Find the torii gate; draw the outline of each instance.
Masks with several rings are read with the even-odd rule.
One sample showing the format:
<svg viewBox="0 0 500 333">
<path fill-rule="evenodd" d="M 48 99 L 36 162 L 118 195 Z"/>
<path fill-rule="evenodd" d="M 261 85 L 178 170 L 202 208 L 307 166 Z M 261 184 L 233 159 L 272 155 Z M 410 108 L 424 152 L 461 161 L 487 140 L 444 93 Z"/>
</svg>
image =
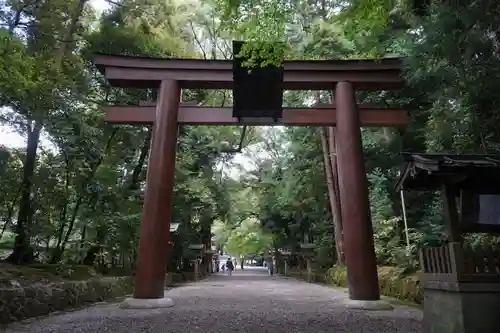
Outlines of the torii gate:
<svg viewBox="0 0 500 333">
<path fill-rule="evenodd" d="M 158 88 L 157 104 L 143 103 L 138 106 L 109 106 L 105 121 L 120 124 L 154 124 L 147 174 L 147 182 L 141 221 L 139 251 L 133 298 L 123 304 L 128 307 L 164 307 L 173 305 L 173 301 L 164 297 L 164 285 L 166 272 L 167 250 L 170 239 L 169 229 L 172 212 L 172 194 L 178 127 L 183 124 L 224 125 L 274 125 L 307 126 L 336 126 L 339 186 L 343 224 L 343 237 L 349 284 L 349 299 L 364 304 L 380 300 L 373 234 L 368 196 L 368 188 L 362 149 L 360 126 L 405 126 L 408 120 L 407 111 L 400 109 L 383 109 L 356 105 L 355 89 L 375 91 L 401 89 L 405 83 L 401 75 L 402 62 L 398 58 L 375 60 L 284 61 L 283 90 L 335 90 L 335 105 L 318 106 L 314 108 L 285 108 L 279 122 L 234 118 L 232 108 L 223 108 L 186 106 L 180 103 L 181 89 L 233 89 L 233 61 L 226 60 L 168 59 L 95 54 L 94 63 L 112 86 L 127 88 Z"/>
</svg>

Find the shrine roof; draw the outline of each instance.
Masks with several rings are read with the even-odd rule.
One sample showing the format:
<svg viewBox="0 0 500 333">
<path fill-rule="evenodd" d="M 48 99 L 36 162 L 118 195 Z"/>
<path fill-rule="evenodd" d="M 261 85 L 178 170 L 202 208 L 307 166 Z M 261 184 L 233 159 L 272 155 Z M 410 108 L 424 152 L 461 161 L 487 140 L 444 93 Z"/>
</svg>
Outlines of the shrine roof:
<svg viewBox="0 0 500 333">
<path fill-rule="evenodd" d="M 153 88 L 158 87 L 161 80 L 169 79 L 178 80 L 183 88 L 231 89 L 233 81 L 233 60 L 182 59 L 176 58 L 141 57 L 125 55 L 116 55 L 96 53 L 93 59 L 94 64 L 113 86 L 131 88 Z M 386 59 L 368 60 L 364 59 L 354 60 L 288 60 L 283 63 L 284 73 L 284 89 L 307 90 L 331 89 L 333 84 L 340 81 L 351 81 L 359 90 L 391 90 L 403 88 L 404 80 L 401 75 L 402 63 L 402 58 L 384 58 Z"/>
<path fill-rule="evenodd" d="M 471 187 L 492 188 L 500 185 L 500 155 L 486 154 L 437 154 L 415 153 L 402 153 L 401 155 L 406 163 L 401 172 L 401 176 L 397 182 L 395 187 L 398 191 L 402 189 L 409 190 L 431 191 L 439 189 L 445 181 L 458 187 Z"/>
</svg>

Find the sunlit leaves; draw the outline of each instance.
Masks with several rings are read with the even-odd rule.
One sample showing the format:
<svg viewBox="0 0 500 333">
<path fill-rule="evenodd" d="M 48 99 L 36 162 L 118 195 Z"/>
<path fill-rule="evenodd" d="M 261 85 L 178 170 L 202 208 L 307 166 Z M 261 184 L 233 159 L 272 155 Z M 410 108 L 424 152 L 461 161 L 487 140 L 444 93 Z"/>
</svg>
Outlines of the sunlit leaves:
<svg viewBox="0 0 500 333">
<path fill-rule="evenodd" d="M 226 250 L 233 254 L 244 256 L 253 253 L 262 253 L 271 250 L 272 244 L 272 236 L 264 233 L 258 222 L 255 218 L 246 218 L 239 226 L 232 230 L 227 240 L 226 246 Z"/>
</svg>

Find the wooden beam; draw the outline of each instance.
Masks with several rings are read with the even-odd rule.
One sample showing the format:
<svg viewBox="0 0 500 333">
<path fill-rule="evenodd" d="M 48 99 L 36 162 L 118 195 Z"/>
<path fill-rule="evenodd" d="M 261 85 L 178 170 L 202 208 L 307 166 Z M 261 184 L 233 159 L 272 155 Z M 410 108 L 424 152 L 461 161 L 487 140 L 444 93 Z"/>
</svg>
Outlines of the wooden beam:
<svg viewBox="0 0 500 333">
<path fill-rule="evenodd" d="M 231 60 L 168 59 L 95 54 L 93 61 L 97 68 L 108 80 L 111 85 L 126 88 L 157 88 L 162 80 L 179 80 L 181 88 L 192 89 L 233 89 L 233 64 Z M 322 60 L 300 61 L 287 61 L 283 62 L 284 72 L 284 90 L 324 90 L 331 89 L 336 82 L 349 81 L 359 90 L 398 90 L 404 86 L 404 79 L 401 74 L 403 63 L 401 58 L 390 58 L 374 60 Z"/>
<path fill-rule="evenodd" d="M 232 70 L 233 60 L 215 60 L 183 58 L 164 58 L 139 56 L 117 55 L 101 53 L 94 53 L 93 58 L 94 64 L 98 67 L 106 67 L 141 68 L 164 69 L 199 70 L 216 70 L 221 71 Z M 312 60 L 285 60 L 283 64 L 285 70 L 302 71 L 313 71 L 352 70 L 363 71 L 384 70 L 401 69 L 403 65 L 403 58 L 393 58 L 372 59 Z"/>
<path fill-rule="evenodd" d="M 301 126 L 336 126 L 336 111 L 334 107 L 328 107 L 322 106 L 318 108 L 284 108 L 283 113 L 283 118 L 277 123 L 270 121 L 254 120 L 246 120 L 240 123 L 238 119 L 232 116 L 233 111 L 231 107 L 214 108 L 210 107 L 181 106 L 178 115 L 178 121 L 180 124 L 193 125 L 256 125 L 267 126 L 278 125 Z M 108 106 L 105 122 L 120 124 L 149 124 L 155 122 L 156 112 L 156 107 L 153 105 L 144 105 L 140 106 Z M 367 126 L 380 127 L 403 126 L 408 123 L 408 112 L 402 109 L 387 109 L 375 108 L 367 106 L 359 106 L 361 126 Z"/>
<path fill-rule="evenodd" d="M 104 73 L 105 77 L 112 86 L 126 88 L 157 88 L 162 80 L 178 80 L 183 89 L 233 89 L 233 71 L 193 70 L 137 68 L 106 67 Z M 335 83 L 348 80 L 353 82 L 356 89 L 363 91 L 398 90 L 405 86 L 399 70 L 382 70 L 366 72 L 359 72 L 352 70 L 330 72 L 326 71 L 308 71 L 304 72 L 292 71 L 284 71 L 283 90 L 325 90 L 332 87 Z"/>
</svg>

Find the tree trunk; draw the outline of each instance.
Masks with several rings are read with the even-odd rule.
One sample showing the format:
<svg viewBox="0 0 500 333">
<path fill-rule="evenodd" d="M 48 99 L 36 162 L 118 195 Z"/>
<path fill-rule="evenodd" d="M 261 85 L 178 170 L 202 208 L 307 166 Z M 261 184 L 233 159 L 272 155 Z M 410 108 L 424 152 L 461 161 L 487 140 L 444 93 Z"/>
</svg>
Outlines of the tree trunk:
<svg viewBox="0 0 500 333">
<path fill-rule="evenodd" d="M 82 255 L 85 244 L 87 233 L 87 226 L 85 223 L 82 227 L 81 232 L 79 248 L 78 257 L 78 261 L 81 265 L 83 262 L 84 256 Z"/>
<path fill-rule="evenodd" d="M 143 171 L 147 158 L 149 153 L 152 135 L 152 126 L 150 126 L 144 139 L 142 147 L 140 151 L 139 157 L 137 162 L 133 170 L 130 178 L 129 183 L 125 190 L 124 198 L 127 199 L 137 190 L 140 188 L 140 181 L 142 180 L 140 176 Z"/>
<path fill-rule="evenodd" d="M 64 230 L 67 222 L 67 215 L 69 200 L 69 189 L 71 180 L 70 173 L 71 172 L 70 163 L 66 156 L 65 180 L 65 188 L 64 192 L 66 197 L 62 201 L 62 207 L 60 215 L 60 223 L 57 234 L 57 241 L 56 246 L 53 252 L 51 262 L 49 263 L 55 263 L 60 260 L 55 258 L 60 258 L 61 254 L 59 253 L 64 234 Z"/>
<path fill-rule="evenodd" d="M 341 252 L 341 256 L 337 263 L 343 265 L 345 262 L 343 246 L 343 223 L 341 213 L 341 201 L 339 189 L 338 170 L 336 151 L 336 131 L 335 127 L 328 127 L 328 144 L 330 160 L 332 168 L 332 182 L 335 195 L 335 221 L 338 221 L 335 225 L 335 231 L 339 236 L 338 240 Z"/>
<path fill-rule="evenodd" d="M 201 243 L 207 246 L 210 244 L 211 238 L 211 232 L 210 228 L 211 222 L 211 218 L 209 218 L 205 216 L 200 222 L 201 222 Z M 210 255 L 208 253 L 204 253 L 202 256 L 202 269 L 204 272 L 208 272 L 209 263 L 209 259 Z"/>
<path fill-rule="evenodd" d="M 29 238 L 29 230 L 32 220 L 32 202 L 31 195 L 33 184 L 33 177 L 35 173 L 37 152 L 41 130 L 42 130 L 42 123 L 38 121 L 33 121 L 33 128 L 28 129 L 28 134 L 26 155 L 23 167 L 23 177 L 21 185 L 21 198 L 19 204 L 19 208 L 16 228 L 15 230 L 16 234 L 13 251 L 5 260 L 10 263 L 17 264 L 31 263 L 34 259 L 33 255 L 34 253 L 30 245 Z"/>
<path fill-rule="evenodd" d="M 56 263 L 60 261 L 65 250 L 65 248 L 73 231 L 76 220 L 84 199 L 81 193 L 83 192 L 83 187 L 80 191 L 69 222 L 68 228 L 63 240 L 62 236 L 64 233 L 64 229 L 67 223 L 66 218 L 66 212 L 67 208 L 65 208 L 64 221 L 61 221 L 61 227 L 57 245 L 53 253 L 50 263 Z M 92 167 L 90 172 L 87 176 L 83 182 L 83 184 L 87 184 L 94 179 L 99 167 L 100 167 L 105 156 L 109 150 L 118 130 L 114 129 L 111 133 L 106 144 L 103 152 L 98 160 Z M 67 183 L 69 186 L 69 177 Z"/>
<path fill-rule="evenodd" d="M 328 128 L 324 127 L 321 130 L 321 139 L 324 162 L 330 205 L 334 229 L 334 238 L 336 250 L 336 258 L 338 264 L 343 264 L 342 233 L 340 214 L 340 209 L 338 199 L 338 192 L 335 185 L 337 181 L 333 174 L 334 173 L 333 169 L 334 169 L 331 158 L 331 148 L 329 144 Z"/>
<path fill-rule="evenodd" d="M 14 17 L 9 25 L 8 29 L 10 37 L 11 36 L 15 35 L 14 34 L 15 29 L 19 26 L 23 12 L 26 6 L 20 2 L 14 5 L 16 6 L 12 8 L 15 12 Z"/>
<path fill-rule="evenodd" d="M 78 29 L 78 25 L 83 14 L 85 3 L 89 0 L 79 0 L 77 3 L 72 15 L 71 21 L 61 44 L 56 54 L 56 64 L 61 65 L 65 56 L 67 52 L 72 50 L 75 48 L 76 42 L 74 39 L 76 33 Z"/>
<path fill-rule="evenodd" d="M 86 254 L 86 255 L 82 261 L 82 263 L 83 265 L 92 266 L 95 264 L 95 259 L 100 249 L 100 246 L 93 245 L 95 246 L 90 247 Z"/>
<path fill-rule="evenodd" d="M 33 177 L 35 172 L 37 152 L 42 125 L 42 121 L 39 119 L 32 122 L 33 128 L 28 129 L 28 138 L 25 163 L 24 164 L 22 186 L 16 230 L 16 236 L 13 251 L 6 259 L 7 262 L 18 264 L 28 263 L 34 261 L 33 252 L 29 240 L 29 230 L 31 225 L 33 212 L 32 208 L 31 195 L 33 184 Z M 56 64 L 60 67 L 62 63 L 64 55 L 72 46 L 73 49 L 75 44 L 73 37 L 77 30 L 79 21 L 83 13 L 84 7 L 87 0 L 80 0 L 77 4 L 68 30 L 65 36 L 63 43 L 56 54 Z M 10 34 L 14 32 L 15 26 L 19 23 L 23 7 L 19 8 L 16 13 L 13 25 L 9 27 Z M 35 27 L 32 35 L 37 37 L 38 32 Z M 33 14 L 36 16 L 36 9 Z"/>
<path fill-rule="evenodd" d="M 15 211 L 16 204 L 18 200 L 19 194 L 21 191 L 21 187 L 19 187 L 16 193 L 16 194 L 11 202 L 9 207 L 8 210 L 6 220 L 4 224 L 0 233 L 0 240 L 1 240 L 5 232 L 12 221 Z"/>
<path fill-rule="evenodd" d="M 72 214 L 67 231 L 62 242 L 58 241 L 59 242 L 58 246 L 54 250 L 50 263 L 54 264 L 60 262 L 64 253 L 67 243 L 72 233 L 79 210 L 83 201 L 83 196 L 79 195 Z M 61 237 L 63 233 L 61 229 Z"/>
</svg>

